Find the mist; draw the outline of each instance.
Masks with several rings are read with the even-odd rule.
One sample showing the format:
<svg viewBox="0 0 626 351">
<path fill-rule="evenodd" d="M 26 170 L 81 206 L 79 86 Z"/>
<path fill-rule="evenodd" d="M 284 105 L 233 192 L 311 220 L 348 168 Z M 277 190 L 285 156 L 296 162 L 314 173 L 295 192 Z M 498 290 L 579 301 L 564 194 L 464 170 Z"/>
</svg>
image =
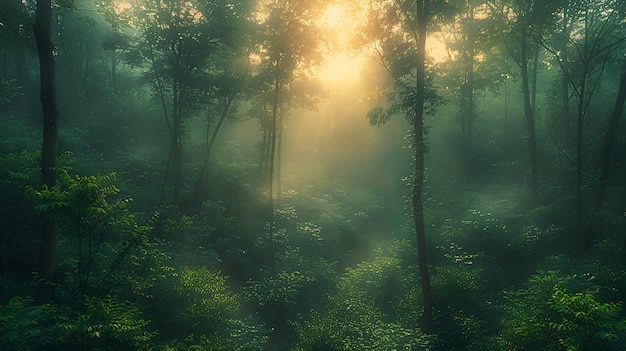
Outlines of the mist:
<svg viewBox="0 0 626 351">
<path fill-rule="evenodd" d="M 480 0 L 431 1 L 86 0 L 61 2 L 2 0 L 0 9 L 0 277 L 0 346 L 5 350 L 355 350 L 619 350 L 626 339 L 624 302 L 626 255 L 626 126 L 621 122 L 626 92 L 624 1 L 502 1 Z"/>
</svg>

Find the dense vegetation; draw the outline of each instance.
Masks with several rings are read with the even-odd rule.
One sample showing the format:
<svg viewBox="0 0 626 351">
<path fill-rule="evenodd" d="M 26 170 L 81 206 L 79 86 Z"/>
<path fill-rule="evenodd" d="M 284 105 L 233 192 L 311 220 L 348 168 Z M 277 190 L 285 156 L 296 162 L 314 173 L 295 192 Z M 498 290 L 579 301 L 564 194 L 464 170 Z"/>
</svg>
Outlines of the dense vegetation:
<svg viewBox="0 0 626 351">
<path fill-rule="evenodd" d="M 622 0 L 371 0 L 365 1 L 247 0 L 0 0 L 0 347 L 4 350 L 581 350 L 626 350 L 626 127 L 620 121 L 626 96 L 626 3 Z"/>
</svg>

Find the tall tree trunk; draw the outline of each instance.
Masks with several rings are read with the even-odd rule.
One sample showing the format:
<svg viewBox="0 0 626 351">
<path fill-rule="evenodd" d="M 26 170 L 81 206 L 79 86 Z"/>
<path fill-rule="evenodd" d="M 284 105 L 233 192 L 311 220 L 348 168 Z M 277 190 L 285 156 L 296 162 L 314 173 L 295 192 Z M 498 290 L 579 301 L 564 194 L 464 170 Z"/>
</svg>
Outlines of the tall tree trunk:
<svg viewBox="0 0 626 351">
<path fill-rule="evenodd" d="M 278 124 L 279 94 L 280 94 L 281 84 L 279 73 L 276 73 L 274 88 L 274 98 L 272 110 L 272 120 L 270 144 L 268 178 L 268 214 L 267 214 L 269 223 L 268 234 L 268 242 L 270 265 L 273 277 L 276 275 L 276 252 L 274 236 L 275 225 L 274 210 L 274 183 L 274 168 L 277 142 Z"/>
<path fill-rule="evenodd" d="M 202 163 L 197 182 L 194 188 L 193 199 L 192 203 L 194 208 L 198 209 L 206 197 L 206 193 L 204 185 L 206 178 L 207 170 L 208 172 L 209 156 L 218 134 L 231 106 L 234 99 L 234 95 L 225 98 L 220 118 L 212 133 L 211 137 L 209 139 L 210 122 L 211 124 L 210 111 L 207 120 L 207 132 L 205 144 L 205 148 Z"/>
<path fill-rule="evenodd" d="M 173 100 L 172 117 L 173 119 L 171 141 L 171 154 L 173 166 L 172 182 L 173 188 L 173 203 L 180 206 L 180 192 L 182 185 L 182 116 L 184 88 L 181 78 L 181 64 L 182 40 L 179 40 L 172 50 L 175 56 L 175 60 L 173 84 Z"/>
<path fill-rule="evenodd" d="M 415 116 L 413 120 L 413 129 L 415 149 L 415 166 L 412 201 L 417 243 L 418 257 L 418 262 L 423 298 L 424 309 L 422 319 L 422 329 L 427 333 L 431 333 L 433 329 L 433 299 L 428 265 L 423 207 L 423 193 L 425 149 L 423 125 L 425 96 L 425 66 L 426 40 L 430 8 L 430 0 L 417 0 L 418 35 L 417 48 L 417 66 L 416 89 Z"/>
<path fill-rule="evenodd" d="M 522 80 L 522 85 L 524 104 L 524 111 L 527 127 L 530 164 L 530 177 L 531 199 L 531 205 L 536 206 L 538 202 L 538 178 L 537 174 L 538 170 L 538 161 L 536 136 L 534 115 L 531 100 L 528 66 L 528 46 L 527 29 L 523 29 L 521 35 L 521 63 L 520 61 Z"/>
<path fill-rule="evenodd" d="M 473 132 L 474 106 L 474 59 L 473 46 L 470 50 L 470 54 L 469 59 L 467 70 L 467 113 L 466 120 L 467 118 L 466 145 L 466 169 L 467 174 L 471 177 L 473 172 L 471 167 L 473 158 L 472 146 Z"/>
<path fill-rule="evenodd" d="M 260 147 L 259 169 L 258 178 L 259 189 L 263 189 L 266 183 L 265 175 L 267 174 L 266 168 L 267 164 L 268 145 L 270 138 L 270 131 L 268 126 L 263 126 L 263 138 Z"/>
<path fill-rule="evenodd" d="M 282 159 L 283 143 L 284 121 L 284 117 L 283 110 L 281 107 L 278 119 L 279 117 L 278 127 L 277 134 L 278 132 L 277 139 L 276 176 L 276 205 L 280 209 L 282 198 Z"/>
<path fill-rule="evenodd" d="M 582 78 L 579 90 L 578 97 L 577 126 L 576 149 L 576 159 L 575 163 L 576 167 L 575 174 L 576 188 L 575 219 L 574 252 L 576 257 L 580 257 L 585 248 L 583 226 L 583 195 L 582 193 L 584 181 L 583 176 L 583 143 L 585 115 L 587 107 L 585 103 L 586 95 L 586 85 L 588 70 L 588 61 L 583 64 L 582 74 Z"/>
<path fill-rule="evenodd" d="M 22 37 L 19 32 L 17 28 L 13 30 L 13 35 L 14 37 L 12 41 L 13 51 L 15 64 L 16 74 L 16 79 L 18 84 L 22 89 L 22 91 L 27 95 L 30 91 L 30 80 L 26 63 L 26 58 L 24 50 L 24 45 Z"/>
<path fill-rule="evenodd" d="M 606 188 L 606 184 L 610 169 L 612 157 L 613 145 L 615 138 L 615 134 L 618 128 L 624 105 L 626 98 L 626 59 L 624 59 L 620 78 L 619 87 L 614 107 L 605 136 L 604 145 L 601 157 L 602 162 L 601 167 L 600 179 L 594 207 L 594 213 L 601 211 L 603 204 Z"/>
<path fill-rule="evenodd" d="M 40 66 L 41 98 L 43 121 L 43 139 L 41 163 L 42 186 L 49 188 L 55 187 L 57 182 L 56 171 L 56 166 L 58 135 L 57 127 L 58 123 L 58 112 L 56 104 L 55 77 L 55 65 L 53 53 L 54 48 L 51 39 L 51 19 L 52 15 L 51 0 L 37 0 L 36 16 L 33 28 L 37 46 Z M 38 273 L 44 281 L 38 286 L 37 297 L 40 302 L 47 301 L 52 293 L 50 286 L 44 282 L 52 280 L 55 264 L 56 242 L 56 220 L 44 214 L 39 243 L 38 262 Z"/>
<path fill-rule="evenodd" d="M 504 87 L 504 144 L 504 149 L 505 157 L 509 158 L 510 152 L 510 134 L 509 115 L 510 93 L 510 78 L 508 73 L 505 78 Z"/>
<path fill-rule="evenodd" d="M 563 119 L 562 123 L 563 129 L 563 141 L 565 146 L 568 150 L 572 147 L 571 124 L 570 98 L 569 93 L 569 80 L 566 73 L 562 71 L 561 78 L 561 97 L 563 112 Z M 569 59 L 568 52 L 568 38 L 570 37 L 568 25 L 569 18 L 568 13 L 568 9 L 567 5 L 564 9 L 564 15 L 562 27 L 562 42 L 560 47 L 562 67 L 567 67 Z"/>
<path fill-rule="evenodd" d="M 173 194 L 173 202 L 176 204 L 179 198 L 180 187 L 182 168 L 182 161 L 180 157 L 179 147 L 180 129 L 181 124 L 179 122 L 180 118 L 179 111 L 179 98 L 180 92 L 179 83 L 177 77 L 174 77 L 172 88 L 173 95 L 172 96 L 172 127 L 170 152 L 173 166 L 172 176 Z"/>
<path fill-rule="evenodd" d="M 116 83 L 117 63 L 117 53 L 116 55 L 117 50 L 117 46 L 114 45 L 112 49 L 111 50 L 111 78 L 112 92 L 115 94 L 117 90 L 116 87 Z"/>
<path fill-rule="evenodd" d="M 536 43 L 533 56 L 532 81 L 531 92 L 531 106 L 533 117 L 536 116 L 537 108 L 536 99 L 537 101 L 537 82 L 538 68 L 538 64 L 540 45 Z"/>
<path fill-rule="evenodd" d="M 27 10 L 21 0 L 10 0 L 7 4 L 8 6 L 7 13 L 9 17 L 4 21 L 9 33 L 9 39 L 11 43 L 15 72 L 15 77 L 17 84 L 21 89 L 21 94 L 16 97 L 20 110 L 27 113 L 34 120 L 40 115 L 40 111 L 37 107 L 35 88 L 28 73 L 28 67 L 26 57 L 25 48 L 29 40 L 27 36 L 22 32 L 26 31 L 22 27 L 26 25 L 27 17 Z M 8 58 L 4 52 L 5 60 Z M 5 71 L 7 69 L 5 61 Z"/>
<path fill-rule="evenodd" d="M 566 148 L 570 149 L 572 145 L 571 128 L 570 129 L 571 121 L 571 113 L 569 103 L 569 81 L 564 72 L 561 77 L 561 98 L 563 109 L 563 141 Z"/>
</svg>

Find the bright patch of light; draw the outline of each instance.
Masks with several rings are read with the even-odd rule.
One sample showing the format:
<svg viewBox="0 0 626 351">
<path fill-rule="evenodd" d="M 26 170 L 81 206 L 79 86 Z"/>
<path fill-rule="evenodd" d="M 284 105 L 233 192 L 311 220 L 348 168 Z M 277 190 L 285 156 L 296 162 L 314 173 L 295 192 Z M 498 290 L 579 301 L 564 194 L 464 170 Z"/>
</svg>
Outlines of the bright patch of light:
<svg viewBox="0 0 626 351">
<path fill-rule="evenodd" d="M 435 62 L 441 62 L 446 60 L 448 56 L 448 52 L 444 43 L 439 40 L 435 38 L 430 37 L 426 42 L 426 50 L 429 56 L 432 57 Z"/>
<path fill-rule="evenodd" d="M 332 28 L 335 28 L 341 25 L 342 20 L 343 22 L 342 15 L 342 9 L 340 5 L 332 5 L 327 8 L 327 9 L 324 15 L 323 20 L 324 24 Z"/>
<path fill-rule="evenodd" d="M 331 53 L 327 55 L 325 63 L 322 66 L 318 76 L 321 80 L 333 80 L 337 81 L 342 80 L 355 80 L 359 78 L 360 72 L 363 66 L 365 58 L 364 55 L 353 55 L 343 52 Z"/>
<path fill-rule="evenodd" d="M 118 14 L 131 9 L 131 4 L 126 2 L 120 2 L 115 5 L 115 10 Z"/>
<path fill-rule="evenodd" d="M 354 30 L 358 27 L 359 23 L 363 18 L 357 15 L 356 9 L 351 7 L 344 3 L 338 1 L 329 3 L 319 19 L 319 26 L 330 32 L 330 37 L 333 43 L 330 50 L 325 53 L 325 62 L 320 69 L 318 73 L 318 77 L 323 80 L 337 81 L 344 80 L 348 81 L 358 79 L 359 75 L 364 63 L 365 57 L 362 53 L 351 52 L 349 45 Z"/>
</svg>

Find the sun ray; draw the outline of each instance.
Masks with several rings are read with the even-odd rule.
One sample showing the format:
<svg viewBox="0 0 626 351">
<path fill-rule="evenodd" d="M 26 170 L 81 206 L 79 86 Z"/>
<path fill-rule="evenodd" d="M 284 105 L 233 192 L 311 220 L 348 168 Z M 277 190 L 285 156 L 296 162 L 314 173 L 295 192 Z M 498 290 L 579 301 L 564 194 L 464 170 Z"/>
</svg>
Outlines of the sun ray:
<svg viewBox="0 0 626 351">
<path fill-rule="evenodd" d="M 349 42 L 353 32 L 357 27 L 359 23 L 360 17 L 355 14 L 355 10 L 343 2 L 333 2 L 327 6 L 320 19 L 320 25 L 327 30 L 332 42 L 324 55 L 326 59 L 318 74 L 319 79 L 336 81 L 341 80 L 357 80 L 365 60 L 365 56 L 360 53 L 352 51 L 349 47 Z"/>
</svg>

